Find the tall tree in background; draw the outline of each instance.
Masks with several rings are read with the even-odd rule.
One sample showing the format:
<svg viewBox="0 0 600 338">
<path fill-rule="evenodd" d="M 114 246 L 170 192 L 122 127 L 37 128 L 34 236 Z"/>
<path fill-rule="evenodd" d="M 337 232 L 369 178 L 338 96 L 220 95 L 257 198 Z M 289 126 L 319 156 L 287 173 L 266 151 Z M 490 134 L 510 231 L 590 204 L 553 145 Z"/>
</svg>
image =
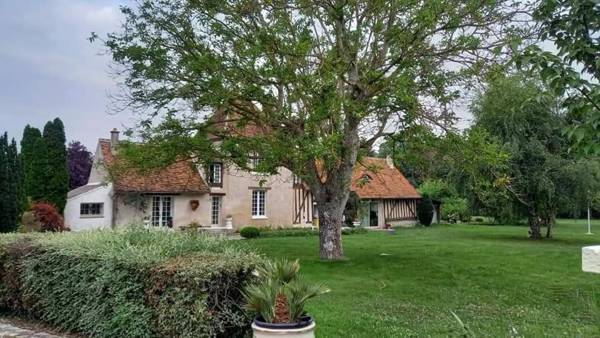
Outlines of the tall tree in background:
<svg viewBox="0 0 600 338">
<path fill-rule="evenodd" d="M 566 124 L 565 116 L 560 112 L 558 99 L 540 84 L 520 76 L 500 77 L 492 81 L 488 88 L 475 103 L 472 110 L 475 118 L 475 126 L 484 129 L 503 143 L 510 153 L 509 166 L 509 177 L 505 187 L 511 195 L 512 199 L 524 212 L 527 217 L 530 228 L 530 237 L 534 239 L 542 238 L 541 227 L 547 226 L 546 237 L 550 237 L 559 205 L 560 180 L 565 174 L 564 169 L 572 162 L 567 153 L 568 145 L 562 136 L 562 129 Z"/>
<path fill-rule="evenodd" d="M 6 232 L 13 231 L 17 228 L 22 209 L 22 194 L 21 165 L 16 142 L 13 138 L 9 145 L 7 132 L 0 137 L 0 232 Z"/>
<path fill-rule="evenodd" d="M 138 107 L 148 114 L 138 129 L 145 142 L 138 149 L 138 154 L 148 148 L 150 155 L 132 156 L 142 165 L 153 159 L 165 164 L 187 155 L 206 162 L 217 157 L 248 170 L 248 153 L 257 153 L 264 159 L 255 171 L 274 174 L 280 166 L 289 169 L 309 186 L 317 204 L 320 226 L 320 255 L 323 260 L 343 258 L 341 238 L 342 215 L 348 198 L 352 171 L 360 150 L 369 148 L 391 130 L 401 128 L 407 118 L 443 124 L 453 117 L 447 107 L 457 95 L 456 89 L 506 55 L 508 48 L 527 34 L 527 4 L 510 0 L 486 1 L 468 0 L 408 1 L 401 0 L 379 1 L 244 0 L 240 1 L 140 0 L 135 8 L 124 7 L 125 23 L 120 32 L 109 35 L 105 43 L 115 62 L 121 65 L 128 92 L 125 97 L 130 107 Z M 224 113 L 221 119 L 203 119 L 216 110 Z M 209 135 L 218 136 L 224 141 L 218 145 L 209 142 Z M 235 133 L 248 125 L 259 133 Z M 222 128 L 223 124 L 237 128 Z"/>
<path fill-rule="evenodd" d="M 9 174 L 9 165 L 7 155 L 8 146 L 7 137 L 6 133 L 0 136 L 0 231 L 5 232 L 5 229 L 8 229 L 10 221 L 9 218 L 9 206 L 8 206 L 10 199 L 14 197 L 9 195 L 10 191 L 9 182 L 10 181 Z"/>
<path fill-rule="evenodd" d="M 85 146 L 78 141 L 71 141 L 68 146 L 67 156 L 68 158 L 69 180 L 69 187 L 71 190 L 87 184 L 92 165 L 92 159 L 91 152 L 89 152 Z"/>
<path fill-rule="evenodd" d="M 42 138 L 45 146 L 47 171 L 45 175 L 46 179 L 44 187 L 44 199 L 56 206 L 57 210 L 62 213 L 65 205 L 69 188 L 69 175 L 67 165 L 67 161 L 66 138 L 63 123 L 58 117 L 45 125 Z"/>
<path fill-rule="evenodd" d="M 46 172 L 46 167 L 45 162 L 46 156 L 44 150 L 39 148 L 42 143 L 42 135 L 39 129 L 27 125 L 24 129 L 21 141 L 21 157 L 23 165 L 23 188 L 26 201 L 29 200 L 33 201 L 38 200 L 43 197 L 43 176 Z"/>
</svg>

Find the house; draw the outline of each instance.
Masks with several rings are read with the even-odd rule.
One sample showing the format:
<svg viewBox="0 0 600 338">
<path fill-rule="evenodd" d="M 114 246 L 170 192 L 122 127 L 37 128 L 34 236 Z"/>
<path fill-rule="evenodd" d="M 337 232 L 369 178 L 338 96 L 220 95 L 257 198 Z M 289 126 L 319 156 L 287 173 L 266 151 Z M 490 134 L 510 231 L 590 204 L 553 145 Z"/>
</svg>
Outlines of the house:
<svg viewBox="0 0 600 338">
<path fill-rule="evenodd" d="M 243 170 L 217 161 L 212 163 L 206 168 L 200 168 L 191 161 L 180 161 L 165 168 L 147 173 L 127 172 L 111 177 L 107 169 L 118 157 L 119 132 L 113 129 L 110 139 L 99 139 L 94 158 L 94 164 L 87 185 L 70 191 L 64 213 L 66 222 L 73 231 L 102 228 L 111 228 L 134 224 L 179 228 L 193 224 L 223 230 L 234 230 L 246 226 L 304 226 L 313 224 L 318 217 L 311 193 L 288 169 L 280 168 L 277 175 L 268 176 Z M 387 224 L 414 224 L 416 220 L 416 204 L 420 197 L 418 193 L 389 159 L 365 158 L 355 168 L 351 187 L 369 209 L 361 222 L 364 226 L 383 227 Z"/>
</svg>

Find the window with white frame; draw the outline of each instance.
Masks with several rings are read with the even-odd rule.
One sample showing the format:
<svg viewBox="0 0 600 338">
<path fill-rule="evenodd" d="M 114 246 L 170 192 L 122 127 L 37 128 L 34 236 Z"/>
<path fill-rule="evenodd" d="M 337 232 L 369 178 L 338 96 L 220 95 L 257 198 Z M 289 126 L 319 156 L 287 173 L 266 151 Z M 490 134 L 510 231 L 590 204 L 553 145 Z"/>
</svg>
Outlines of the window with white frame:
<svg viewBox="0 0 600 338">
<path fill-rule="evenodd" d="M 248 167 L 252 169 L 254 169 L 258 167 L 261 161 L 261 159 L 258 154 L 259 153 L 253 152 L 251 152 L 248 157 Z"/>
<path fill-rule="evenodd" d="M 264 190 L 252 190 L 252 216 L 255 217 L 266 217 L 265 207 L 266 205 L 266 191 Z"/>
<path fill-rule="evenodd" d="M 152 207 L 151 224 L 154 226 L 161 226 L 172 227 L 172 196 L 156 195 L 152 197 Z"/>
<path fill-rule="evenodd" d="M 81 203 L 80 206 L 80 217 L 103 217 L 103 209 L 104 203 Z"/>
<path fill-rule="evenodd" d="M 223 168 L 222 163 L 214 162 L 209 165 L 208 172 L 208 181 L 211 186 L 222 186 L 222 174 Z"/>
<path fill-rule="evenodd" d="M 221 203 L 221 196 L 212 196 L 211 220 L 211 225 L 219 225 L 220 223 Z"/>
</svg>

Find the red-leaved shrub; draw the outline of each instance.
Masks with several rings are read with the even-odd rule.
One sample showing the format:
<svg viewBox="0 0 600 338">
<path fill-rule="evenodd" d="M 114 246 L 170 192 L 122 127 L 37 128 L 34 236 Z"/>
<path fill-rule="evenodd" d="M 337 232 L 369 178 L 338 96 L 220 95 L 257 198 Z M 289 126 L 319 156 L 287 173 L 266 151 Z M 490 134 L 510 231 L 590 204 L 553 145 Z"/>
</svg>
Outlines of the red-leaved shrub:
<svg viewBox="0 0 600 338">
<path fill-rule="evenodd" d="M 68 230 L 64 223 L 64 220 L 53 204 L 46 202 L 37 202 L 33 204 L 30 210 L 33 214 L 36 222 L 40 225 L 40 231 L 48 231 L 57 232 Z"/>
</svg>

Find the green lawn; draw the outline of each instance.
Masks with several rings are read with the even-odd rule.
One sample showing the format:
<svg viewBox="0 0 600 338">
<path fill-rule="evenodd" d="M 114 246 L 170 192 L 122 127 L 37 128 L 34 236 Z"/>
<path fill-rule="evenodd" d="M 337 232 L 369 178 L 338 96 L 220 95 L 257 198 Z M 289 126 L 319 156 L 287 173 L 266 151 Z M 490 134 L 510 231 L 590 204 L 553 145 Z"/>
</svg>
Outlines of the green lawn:
<svg viewBox="0 0 600 338">
<path fill-rule="evenodd" d="M 395 235 L 379 232 L 372 232 L 366 235 L 345 235 L 343 241 L 347 262 L 321 262 L 318 258 L 318 237 L 269 238 L 244 241 L 270 257 L 300 258 L 303 271 L 307 279 L 326 282 L 332 292 L 312 302 L 308 309 L 316 318 L 319 337 L 396 337 L 459 336 L 465 332 L 451 313 L 455 312 L 476 337 L 600 337 L 600 276 L 581 272 L 581 246 L 600 244 L 600 222 L 595 223 L 596 235 L 585 235 L 585 221 L 560 221 L 554 239 L 535 242 L 527 240 L 527 227 L 463 225 L 441 225 L 428 228 L 402 229 Z"/>
</svg>

